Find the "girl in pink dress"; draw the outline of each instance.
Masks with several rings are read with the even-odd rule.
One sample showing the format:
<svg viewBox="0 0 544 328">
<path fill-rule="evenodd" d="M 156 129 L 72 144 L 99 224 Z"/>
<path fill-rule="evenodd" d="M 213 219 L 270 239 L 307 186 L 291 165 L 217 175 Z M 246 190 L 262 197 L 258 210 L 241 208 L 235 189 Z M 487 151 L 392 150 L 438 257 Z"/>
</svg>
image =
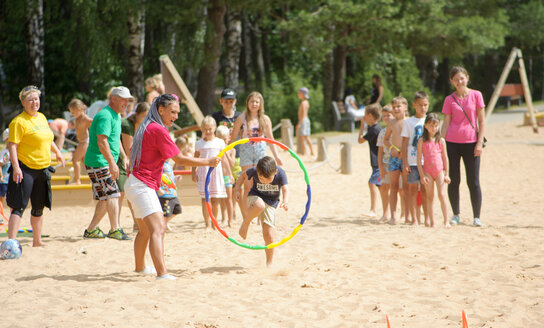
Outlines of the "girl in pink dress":
<svg viewBox="0 0 544 328">
<path fill-rule="evenodd" d="M 224 141 L 220 138 L 215 137 L 216 124 L 215 119 L 211 116 L 206 116 L 201 124 L 202 138 L 195 143 L 195 157 L 204 158 L 212 158 L 217 156 L 226 146 Z M 223 172 L 221 162 L 212 172 L 210 176 L 210 181 L 208 186 L 210 195 L 210 202 L 212 206 L 213 215 L 217 217 L 220 203 L 222 199 L 227 197 L 226 191 L 224 183 Z M 202 200 L 202 211 L 205 223 L 207 229 L 215 227 L 210 222 L 210 218 L 206 207 L 205 190 L 205 182 L 209 167 L 202 166 L 197 168 L 193 166 L 192 171 L 193 181 L 197 182 L 198 191 Z"/>
<path fill-rule="evenodd" d="M 444 219 L 444 224 L 446 228 L 451 228 L 447 218 L 447 213 L 446 190 L 445 184 L 449 183 L 450 179 L 448 174 L 449 168 L 449 164 L 447 156 L 445 140 L 441 137 L 440 130 L 440 120 L 437 114 L 431 113 L 427 115 L 424 124 L 424 131 L 422 137 L 419 139 L 417 147 L 417 163 L 422 185 L 424 185 L 427 196 L 428 211 L 426 211 L 425 226 L 434 227 L 433 203 L 434 195 L 434 185 L 436 182 L 437 193 L 441 204 L 441 208 Z"/>
</svg>

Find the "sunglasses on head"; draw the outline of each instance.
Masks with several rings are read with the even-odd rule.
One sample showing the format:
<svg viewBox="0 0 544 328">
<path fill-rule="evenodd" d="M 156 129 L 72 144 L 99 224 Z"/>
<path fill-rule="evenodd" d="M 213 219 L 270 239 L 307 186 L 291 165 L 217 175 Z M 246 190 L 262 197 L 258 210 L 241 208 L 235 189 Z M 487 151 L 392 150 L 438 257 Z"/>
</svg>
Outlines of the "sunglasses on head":
<svg viewBox="0 0 544 328">
<path fill-rule="evenodd" d="M 39 90 L 39 88 L 35 86 L 28 86 L 24 88 L 23 91 L 27 92 L 25 91 L 35 90 Z"/>
</svg>

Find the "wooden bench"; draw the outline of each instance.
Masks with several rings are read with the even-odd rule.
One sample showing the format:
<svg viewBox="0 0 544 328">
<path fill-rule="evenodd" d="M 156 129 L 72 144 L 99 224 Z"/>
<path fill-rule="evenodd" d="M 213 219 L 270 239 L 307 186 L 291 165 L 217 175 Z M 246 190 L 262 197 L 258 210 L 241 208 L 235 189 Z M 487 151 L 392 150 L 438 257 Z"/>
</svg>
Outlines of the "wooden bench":
<svg viewBox="0 0 544 328">
<path fill-rule="evenodd" d="M 67 176 L 58 176 L 52 175 L 51 187 L 53 200 L 53 206 L 57 207 L 70 206 L 95 206 L 97 202 L 93 199 L 92 186 L 90 183 L 83 183 L 79 185 L 67 184 L 63 183 L 70 178 Z M 182 206 L 201 206 L 201 199 L 198 191 L 196 182 L 193 182 L 191 176 L 191 171 L 187 170 L 175 171 L 175 175 L 182 175 L 183 177 L 181 181 L 176 181 L 178 197 Z M 88 181 L 88 176 L 82 176 L 82 181 Z M 126 205 L 126 197 L 124 203 Z"/>
<path fill-rule="evenodd" d="M 345 114 L 344 106 L 343 102 L 332 101 L 333 116 L 334 122 L 334 130 L 341 131 L 342 124 L 346 126 L 348 131 L 350 132 L 354 132 L 355 128 L 355 123 L 354 119 L 350 117 Z M 343 112 L 345 116 L 341 116 Z"/>
<path fill-rule="evenodd" d="M 521 105 L 521 98 L 524 94 L 524 92 L 522 84 L 505 84 L 502 89 L 499 95 L 499 97 L 504 98 L 506 108 L 509 108 L 512 100 L 516 100 L 518 106 Z"/>
<path fill-rule="evenodd" d="M 51 184 L 54 185 L 66 185 L 70 183 L 71 177 L 72 176 L 66 175 L 59 175 L 55 174 L 51 176 Z M 80 179 L 82 183 L 90 184 L 90 178 L 86 175 L 81 175 Z"/>
<path fill-rule="evenodd" d="M 51 186 L 53 202 L 53 207 L 74 206 L 92 206 L 96 204 L 93 198 L 92 186 L 89 182 L 89 184 L 74 185 L 60 184 Z"/>
</svg>

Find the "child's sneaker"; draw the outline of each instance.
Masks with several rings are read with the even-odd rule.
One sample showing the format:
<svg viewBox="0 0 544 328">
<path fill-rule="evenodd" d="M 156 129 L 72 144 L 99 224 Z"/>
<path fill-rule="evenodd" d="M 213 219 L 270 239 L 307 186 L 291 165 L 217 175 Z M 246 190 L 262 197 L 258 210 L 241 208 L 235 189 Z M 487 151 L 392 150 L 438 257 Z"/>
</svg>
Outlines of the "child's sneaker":
<svg viewBox="0 0 544 328">
<path fill-rule="evenodd" d="M 162 276 L 158 276 L 157 275 L 156 280 L 174 280 L 178 279 L 174 276 L 169 274 L 163 274 Z"/>
<path fill-rule="evenodd" d="M 109 238 L 110 238 L 118 240 L 132 240 L 132 238 L 125 234 L 121 227 L 117 229 L 112 231 L 110 231 L 107 236 Z"/>
<path fill-rule="evenodd" d="M 450 221 L 450 222 L 452 225 L 456 225 L 460 223 L 460 217 L 457 215 L 453 215 Z"/>
<path fill-rule="evenodd" d="M 479 218 L 474 218 L 473 223 L 474 226 L 478 227 L 482 227 L 483 225 L 483 224 Z"/>
<path fill-rule="evenodd" d="M 102 230 L 97 226 L 96 228 L 91 231 L 89 231 L 86 229 L 85 229 L 83 237 L 85 238 L 96 239 L 102 239 L 106 237 Z"/>
</svg>

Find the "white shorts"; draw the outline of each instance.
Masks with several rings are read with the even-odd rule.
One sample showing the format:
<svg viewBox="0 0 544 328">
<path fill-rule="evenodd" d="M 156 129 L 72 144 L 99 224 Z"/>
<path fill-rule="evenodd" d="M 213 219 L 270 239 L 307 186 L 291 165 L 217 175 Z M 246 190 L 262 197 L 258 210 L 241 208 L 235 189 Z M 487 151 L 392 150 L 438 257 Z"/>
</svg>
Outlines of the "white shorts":
<svg viewBox="0 0 544 328">
<path fill-rule="evenodd" d="M 131 202 L 135 217 L 139 219 L 143 219 L 148 216 L 156 212 L 163 214 L 162 207 L 158 197 L 156 191 L 149 187 L 142 181 L 132 175 L 130 175 L 126 181 L 124 186 L 127 199 Z"/>
</svg>

